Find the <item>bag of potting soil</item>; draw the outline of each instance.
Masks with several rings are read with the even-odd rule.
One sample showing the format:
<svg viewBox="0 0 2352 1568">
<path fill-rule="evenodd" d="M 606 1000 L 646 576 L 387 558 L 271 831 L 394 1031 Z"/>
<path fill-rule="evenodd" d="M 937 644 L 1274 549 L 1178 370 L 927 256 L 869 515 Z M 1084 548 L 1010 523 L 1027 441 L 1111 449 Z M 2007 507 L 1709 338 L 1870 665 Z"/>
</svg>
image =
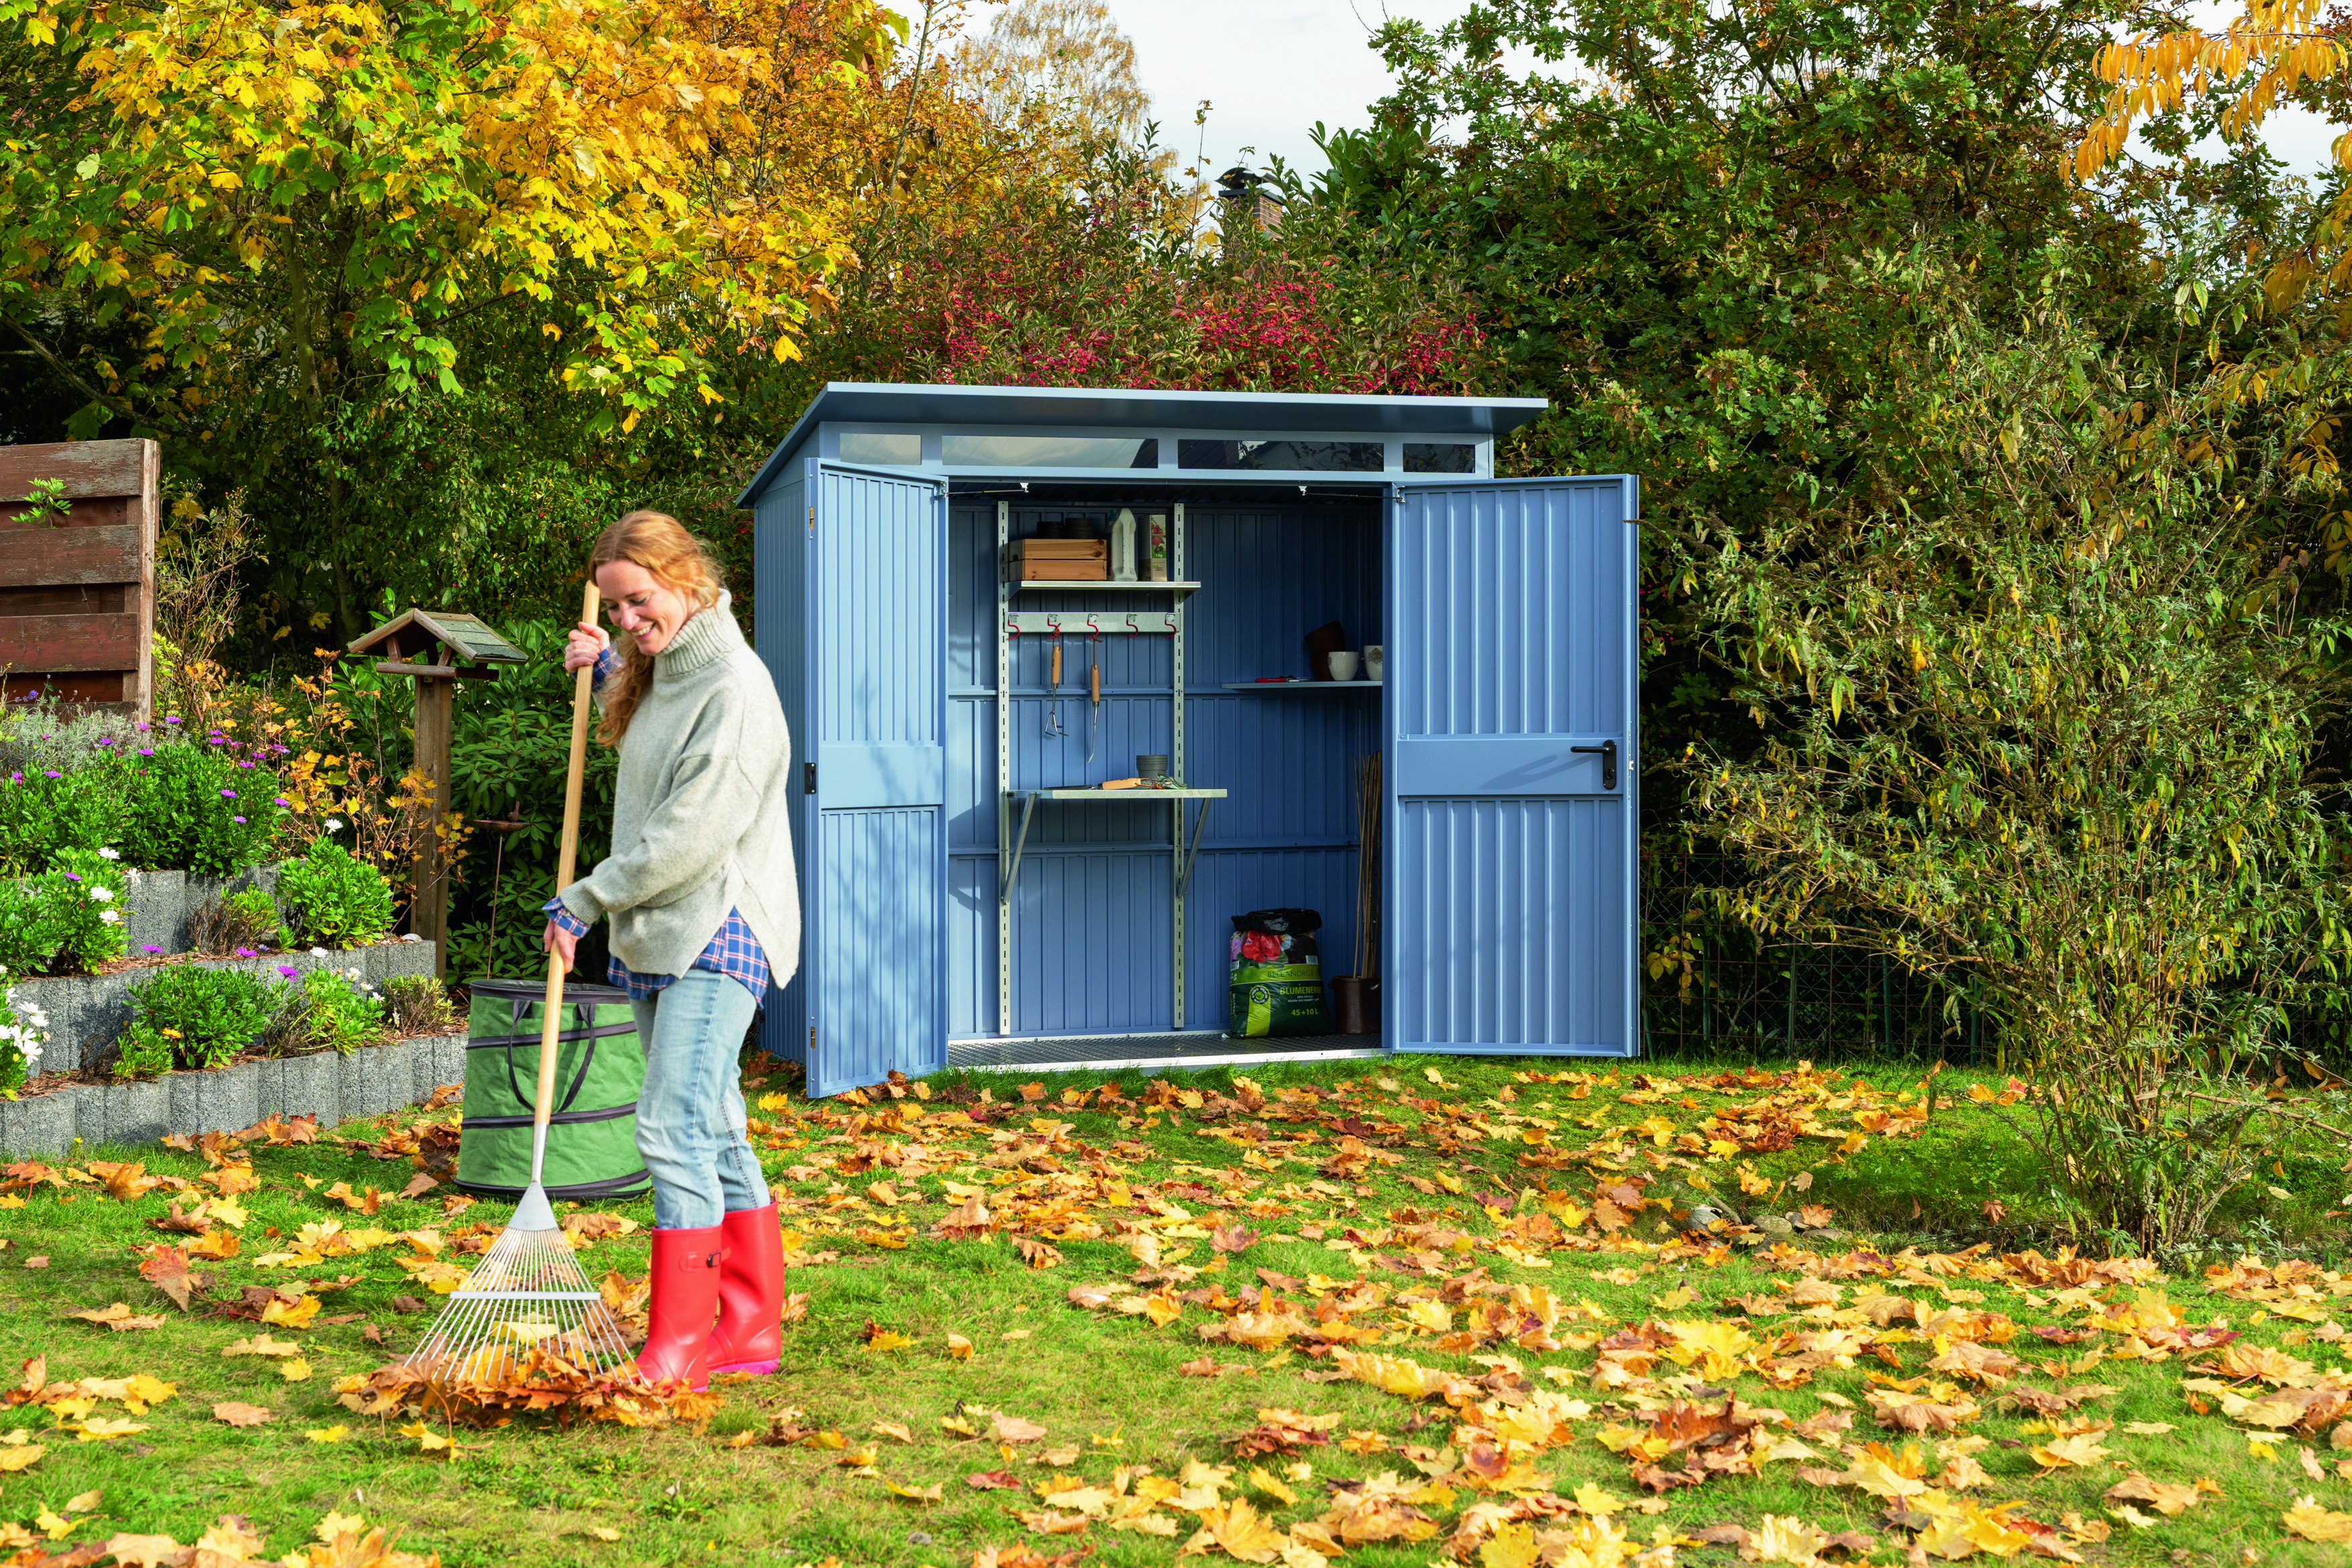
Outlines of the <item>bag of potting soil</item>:
<svg viewBox="0 0 2352 1568">
<path fill-rule="evenodd" d="M 1317 938 L 1321 921 L 1318 912 L 1303 909 L 1271 909 L 1233 917 L 1228 997 L 1228 1038 L 1257 1038 L 1326 1034 L 1332 1030 L 1326 1007 Z"/>
</svg>

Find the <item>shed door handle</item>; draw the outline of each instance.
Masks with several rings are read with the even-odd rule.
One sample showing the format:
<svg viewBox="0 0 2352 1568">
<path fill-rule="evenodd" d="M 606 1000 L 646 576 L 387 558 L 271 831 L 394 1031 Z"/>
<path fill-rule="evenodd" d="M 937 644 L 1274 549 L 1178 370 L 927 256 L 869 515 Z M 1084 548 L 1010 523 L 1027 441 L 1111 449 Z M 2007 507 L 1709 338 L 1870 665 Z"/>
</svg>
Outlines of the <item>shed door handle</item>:
<svg viewBox="0 0 2352 1568">
<path fill-rule="evenodd" d="M 1573 753 L 1599 754 L 1601 758 L 1601 784 L 1605 790 L 1616 789 L 1618 779 L 1618 746 L 1614 740 L 1608 740 L 1598 746 L 1573 746 L 1569 749 Z"/>
</svg>

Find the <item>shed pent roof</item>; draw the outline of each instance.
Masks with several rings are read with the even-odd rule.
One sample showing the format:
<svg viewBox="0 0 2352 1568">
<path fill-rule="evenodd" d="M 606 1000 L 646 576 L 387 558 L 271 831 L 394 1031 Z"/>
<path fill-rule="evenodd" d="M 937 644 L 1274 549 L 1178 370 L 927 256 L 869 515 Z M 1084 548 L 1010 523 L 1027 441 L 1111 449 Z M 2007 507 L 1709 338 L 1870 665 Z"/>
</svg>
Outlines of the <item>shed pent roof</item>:
<svg viewBox="0 0 2352 1568">
<path fill-rule="evenodd" d="M 895 423 L 908 425 L 1161 430 L 1181 429 L 1358 433 L 1369 436 L 1486 439 L 1502 435 L 1534 419 L 1549 406 L 1545 399 L 1174 391 L 1136 389 L 830 382 L 812 401 L 736 502 L 747 507 L 777 478 L 784 461 L 824 423 Z"/>
</svg>

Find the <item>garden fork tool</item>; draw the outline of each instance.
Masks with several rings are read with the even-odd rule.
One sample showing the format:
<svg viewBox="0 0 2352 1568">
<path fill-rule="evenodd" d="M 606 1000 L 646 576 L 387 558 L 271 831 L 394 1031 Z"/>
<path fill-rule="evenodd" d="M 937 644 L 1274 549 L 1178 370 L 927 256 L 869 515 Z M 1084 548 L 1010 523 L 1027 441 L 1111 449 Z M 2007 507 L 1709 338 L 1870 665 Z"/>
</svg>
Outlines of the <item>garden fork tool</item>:
<svg viewBox="0 0 2352 1568">
<path fill-rule="evenodd" d="M 1101 634 L 1098 629 L 1090 630 L 1089 643 L 1090 668 L 1088 680 L 1089 695 L 1089 746 L 1087 760 L 1090 764 L 1095 755 L 1098 730 L 1098 716 L 1101 698 L 1101 681 L 1099 666 L 1099 648 Z"/>
<path fill-rule="evenodd" d="M 550 950 L 533 1113 L 530 1181 L 505 1229 L 457 1291 L 423 1344 L 405 1359 L 437 1385 L 461 1392 L 467 1385 L 504 1385 L 529 1367 L 562 1365 L 590 1374 L 620 1371 L 633 1363 L 618 1320 L 580 1267 L 559 1226 L 542 1183 L 547 1138 L 554 1101 L 565 964 L 560 953 Z M 576 672 L 557 888 L 573 881 L 593 665 Z M 593 624 L 599 606 L 599 591 L 592 582 L 584 591 L 583 621 Z"/>
<path fill-rule="evenodd" d="M 1049 738 L 1057 738 L 1066 734 L 1061 721 L 1059 689 L 1062 683 L 1064 649 L 1061 632 L 1057 624 L 1054 632 L 1050 660 L 1050 698 L 1045 716 L 1045 735 Z"/>
</svg>

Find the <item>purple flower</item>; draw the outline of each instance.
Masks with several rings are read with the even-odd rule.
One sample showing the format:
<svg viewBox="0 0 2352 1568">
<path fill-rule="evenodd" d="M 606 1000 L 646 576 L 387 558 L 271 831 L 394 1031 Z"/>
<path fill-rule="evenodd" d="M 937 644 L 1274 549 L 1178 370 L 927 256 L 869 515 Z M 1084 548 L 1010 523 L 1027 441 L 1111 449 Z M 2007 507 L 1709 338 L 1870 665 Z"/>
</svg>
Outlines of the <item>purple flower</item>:
<svg viewBox="0 0 2352 1568">
<path fill-rule="evenodd" d="M 151 757 L 154 754 L 152 748 L 142 747 L 138 749 L 138 754 L 143 757 Z"/>
<path fill-rule="evenodd" d="M 244 947 L 239 947 L 235 950 L 235 956 L 239 958 L 251 958 L 258 956 L 255 950 Z"/>
<path fill-rule="evenodd" d="M 234 816 L 232 819 L 233 822 L 238 824 L 245 824 L 247 819 L 243 816 Z"/>
<path fill-rule="evenodd" d="M 182 721 L 178 716 L 167 716 L 164 721 L 167 725 L 178 726 Z"/>
<path fill-rule="evenodd" d="M 63 873 L 67 880 L 78 883 L 82 880 L 79 874 L 68 871 Z"/>
<path fill-rule="evenodd" d="M 281 977 L 290 979 L 298 977 L 299 972 L 295 967 L 284 965 L 276 966 L 276 970 Z"/>
<path fill-rule="evenodd" d="M 142 732 L 146 732 L 151 728 L 150 725 L 143 721 L 136 723 L 134 727 L 137 731 Z"/>
<path fill-rule="evenodd" d="M 290 801 L 283 796 L 275 798 L 274 803 L 281 807 L 290 808 Z"/>
<path fill-rule="evenodd" d="M 231 799 L 236 798 L 236 793 L 233 789 L 224 788 L 219 791 L 222 797 Z"/>
<path fill-rule="evenodd" d="M 151 944 L 145 944 L 142 946 L 143 951 L 149 954 L 161 954 L 163 950 L 161 946 Z"/>
<path fill-rule="evenodd" d="M 44 770 L 46 778 L 56 779 L 62 777 L 61 773 L 56 770 Z"/>
</svg>

